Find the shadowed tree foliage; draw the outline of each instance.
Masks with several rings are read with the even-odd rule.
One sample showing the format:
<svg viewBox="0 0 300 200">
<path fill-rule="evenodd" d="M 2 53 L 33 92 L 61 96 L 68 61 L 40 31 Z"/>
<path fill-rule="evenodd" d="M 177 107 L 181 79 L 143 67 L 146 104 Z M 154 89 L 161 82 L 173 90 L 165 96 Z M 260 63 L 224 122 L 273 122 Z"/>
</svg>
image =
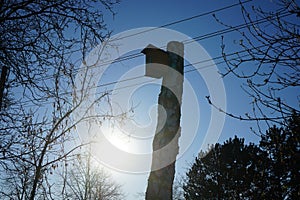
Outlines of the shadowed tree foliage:
<svg viewBox="0 0 300 200">
<path fill-rule="evenodd" d="M 288 120 L 288 126 L 283 128 L 284 127 L 277 127 L 275 126 L 269 129 L 265 135 L 261 138 L 260 145 L 261 149 L 268 154 L 268 159 L 266 159 L 267 171 L 268 186 L 266 189 L 268 192 L 268 196 L 272 199 L 298 199 L 300 195 L 300 182 L 299 184 L 300 176 L 300 116 L 295 114 Z"/>
<path fill-rule="evenodd" d="M 261 170 L 261 158 L 265 156 L 259 148 L 252 144 L 250 145 L 245 145 L 244 140 L 236 137 L 234 139 L 230 139 L 223 144 L 217 144 L 203 157 L 197 157 L 192 167 L 187 174 L 187 180 L 183 187 L 184 191 L 184 195 L 186 199 L 245 199 L 257 197 L 263 197 L 263 192 L 262 187 L 265 183 L 261 182 L 259 177 L 257 176 Z"/>
<path fill-rule="evenodd" d="M 299 158 L 300 154 L 300 115 L 294 114 L 289 120 L 288 127 L 281 128 L 275 127 L 270 128 L 262 138 L 259 145 L 250 144 L 245 146 L 244 140 L 236 137 L 227 141 L 223 144 L 216 144 L 210 151 L 195 159 L 194 163 L 187 173 L 187 179 L 183 186 L 185 199 L 298 199 L 300 195 L 300 186 L 299 182 L 300 168 Z"/>
</svg>

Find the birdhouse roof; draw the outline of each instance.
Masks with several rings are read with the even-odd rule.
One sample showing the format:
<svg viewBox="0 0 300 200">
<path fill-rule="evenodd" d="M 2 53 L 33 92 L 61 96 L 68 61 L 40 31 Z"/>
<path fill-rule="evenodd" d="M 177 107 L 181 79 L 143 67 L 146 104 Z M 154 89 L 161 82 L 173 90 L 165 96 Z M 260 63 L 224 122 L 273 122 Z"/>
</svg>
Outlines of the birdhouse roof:
<svg viewBox="0 0 300 200">
<path fill-rule="evenodd" d="M 141 52 L 141 53 L 146 54 L 153 52 L 159 52 L 166 53 L 164 50 L 160 49 L 157 47 L 151 44 L 147 45 Z"/>
</svg>

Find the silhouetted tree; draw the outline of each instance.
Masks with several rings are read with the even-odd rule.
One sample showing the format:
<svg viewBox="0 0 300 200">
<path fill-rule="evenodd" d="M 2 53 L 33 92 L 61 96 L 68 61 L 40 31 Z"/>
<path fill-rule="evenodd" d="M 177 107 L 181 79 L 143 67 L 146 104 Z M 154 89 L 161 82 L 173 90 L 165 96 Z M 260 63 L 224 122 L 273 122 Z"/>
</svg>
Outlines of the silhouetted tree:
<svg viewBox="0 0 300 200">
<path fill-rule="evenodd" d="M 268 154 L 268 159 L 266 159 L 266 166 L 268 166 L 267 172 L 267 176 L 268 182 L 269 187 L 266 188 L 267 194 L 271 199 L 298 199 L 300 195 L 300 186 L 299 182 L 300 178 L 300 116 L 294 113 L 292 117 L 288 120 L 288 127 L 278 127 L 274 126 L 267 131 L 266 135 L 262 136 L 260 143 L 260 148 Z"/>
<path fill-rule="evenodd" d="M 92 162 L 92 158 L 89 152 L 80 156 L 78 155 L 76 159 L 69 163 L 66 172 L 63 176 L 64 191 L 63 192 L 63 199 L 91 200 L 119 200 L 124 199 L 124 195 L 122 191 L 121 186 L 115 182 L 108 172 L 105 171 L 96 161 Z"/>
<path fill-rule="evenodd" d="M 194 163 L 187 173 L 187 178 L 183 186 L 185 199 L 298 199 L 300 195 L 300 186 L 299 182 L 300 174 L 300 135 L 300 115 L 294 113 L 292 117 L 288 120 L 288 125 L 280 128 L 275 126 L 269 129 L 262 137 L 259 145 L 250 144 L 245 146 L 243 139 L 236 138 L 227 140 L 223 145 L 217 144 L 208 152 L 196 158 Z"/>
<path fill-rule="evenodd" d="M 232 48 L 237 49 L 237 53 L 233 54 L 227 53 L 226 49 L 231 45 L 224 41 L 229 39 L 222 35 L 222 54 L 227 66 L 226 70 L 222 72 L 224 77 L 232 75 L 247 82 L 242 87 L 250 97 L 253 109 L 253 113 L 238 114 L 232 113 L 226 113 L 230 116 L 242 120 L 253 120 L 258 122 L 265 121 L 270 126 L 270 122 L 280 123 L 284 123 L 283 119 L 291 118 L 292 112 L 300 113 L 299 104 L 300 69 L 299 66 L 300 48 L 299 41 L 300 36 L 299 32 L 300 24 L 300 8 L 298 2 L 294 0 L 278 0 L 270 2 L 274 5 L 272 7 L 264 8 L 253 6 L 249 7 L 240 1 L 241 9 L 243 18 L 246 28 L 234 29 L 240 33 L 240 38 L 234 38 L 239 43 Z M 234 28 L 216 15 L 215 17 L 220 23 L 229 28 Z M 298 97 L 298 103 L 293 103 L 293 101 L 286 98 L 286 93 L 293 94 L 296 101 Z M 261 133 L 265 132 L 258 126 Z"/>
<path fill-rule="evenodd" d="M 107 9 L 111 10 L 113 5 L 119 1 L 107 0 L 22 0 L 18 1 L 2 0 L 0 4 L 0 61 L 1 73 L 6 70 L 1 77 L 0 94 L 1 101 L 0 108 L 0 179 L 1 183 L 0 194 L 0 199 L 51 199 L 51 185 L 49 179 L 51 172 L 59 167 L 61 161 L 67 162 L 69 155 L 80 146 L 67 145 L 68 141 L 74 140 L 74 130 L 79 122 L 85 119 L 84 115 L 77 122 L 70 116 L 85 100 L 89 94 L 81 88 L 75 88 L 75 76 L 81 62 L 85 64 L 85 70 L 89 71 L 85 61 L 87 51 L 109 37 L 110 33 L 106 28 L 103 18 L 103 10 Z M 103 93 L 96 99 L 95 103 L 106 97 L 107 93 Z M 102 120 L 102 117 L 107 117 L 107 113 L 100 114 L 94 120 Z M 75 102 L 72 94 L 77 96 Z M 86 81 L 89 77 L 82 80 L 88 85 Z"/>
<path fill-rule="evenodd" d="M 265 155 L 254 144 L 245 145 L 243 139 L 238 139 L 236 136 L 234 139 L 230 139 L 223 144 L 217 144 L 203 157 L 199 157 L 195 159 L 195 162 L 187 173 L 187 179 L 183 186 L 185 199 L 255 199 L 263 196 L 263 190 L 261 186 L 265 184 L 261 180 L 260 174 L 263 174 L 261 166 L 261 161 Z"/>
</svg>

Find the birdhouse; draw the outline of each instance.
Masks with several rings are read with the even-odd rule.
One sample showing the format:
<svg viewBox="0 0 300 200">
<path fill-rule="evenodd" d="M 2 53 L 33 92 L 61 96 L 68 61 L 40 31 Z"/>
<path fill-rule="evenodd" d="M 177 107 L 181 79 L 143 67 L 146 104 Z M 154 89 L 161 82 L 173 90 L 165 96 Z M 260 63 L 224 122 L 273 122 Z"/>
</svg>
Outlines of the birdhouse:
<svg viewBox="0 0 300 200">
<path fill-rule="evenodd" d="M 167 72 L 167 71 L 169 64 L 169 57 L 167 52 L 154 46 L 150 44 L 140 52 L 146 55 L 146 71 L 145 76 L 151 77 L 154 78 L 160 78 L 164 76 Z"/>
</svg>

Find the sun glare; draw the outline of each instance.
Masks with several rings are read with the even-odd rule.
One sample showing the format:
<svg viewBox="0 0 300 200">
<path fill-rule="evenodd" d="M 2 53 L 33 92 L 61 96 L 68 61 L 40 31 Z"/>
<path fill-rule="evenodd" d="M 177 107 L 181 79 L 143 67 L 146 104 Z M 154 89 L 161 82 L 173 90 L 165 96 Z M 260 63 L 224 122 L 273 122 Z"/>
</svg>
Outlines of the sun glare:
<svg viewBox="0 0 300 200">
<path fill-rule="evenodd" d="M 131 153 L 134 153 L 134 142 L 131 137 L 131 136 L 126 133 L 122 131 L 117 127 L 110 127 L 105 130 L 104 134 L 108 141 L 112 143 L 113 145 L 121 150 Z"/>
</svg>

